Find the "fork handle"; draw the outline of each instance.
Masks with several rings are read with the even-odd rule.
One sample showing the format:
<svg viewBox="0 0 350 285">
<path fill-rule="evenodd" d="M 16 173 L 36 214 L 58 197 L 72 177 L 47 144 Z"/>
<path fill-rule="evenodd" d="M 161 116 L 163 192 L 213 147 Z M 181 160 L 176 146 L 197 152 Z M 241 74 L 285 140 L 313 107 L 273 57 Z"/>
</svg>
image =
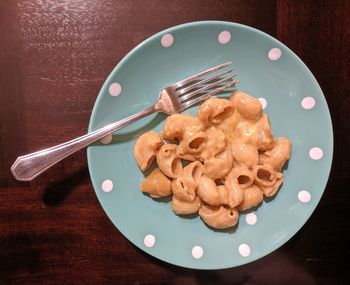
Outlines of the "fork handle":
<svg viewBox="0 0 350 285">
<path fill-rule="evenodd" d="M 12 166 L 11 171 L 14 177 L 19 181 L 30 181 L 52 166 L 75 152 L 112 133 L 132 123 L 157 111 L 154 105 L 143 111 L 137 113 L 126 118 L 113 123 L 92 132 L 55 146 L 32 153 L 18 157 Z"/>
</svg>

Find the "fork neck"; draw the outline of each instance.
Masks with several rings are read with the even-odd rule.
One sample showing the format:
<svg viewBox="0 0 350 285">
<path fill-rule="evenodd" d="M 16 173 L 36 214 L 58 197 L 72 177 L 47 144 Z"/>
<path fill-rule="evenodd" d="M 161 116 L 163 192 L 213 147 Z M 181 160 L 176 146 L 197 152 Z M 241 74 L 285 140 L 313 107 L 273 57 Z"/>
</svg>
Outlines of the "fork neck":
<svg viewBox="0 0 350 285">
<path fill-rule="evenodd" d="M 181 105 L 179 101 L 178 96 L 173 85 L 162 90 L 159 95 L 158 100 L 154 107 L 157 111 L 165 113 L 169 115 L 176 113 L 181 111 Z"/>
<path fill-rule="evenodd" d="M 145 117 L 149 115 L 158 111 L 158 110 L 155 105 L 152 105 L 152 106 L 131 116 L 129 117 L 128 118 L 133 122 Z"/>
</svg>

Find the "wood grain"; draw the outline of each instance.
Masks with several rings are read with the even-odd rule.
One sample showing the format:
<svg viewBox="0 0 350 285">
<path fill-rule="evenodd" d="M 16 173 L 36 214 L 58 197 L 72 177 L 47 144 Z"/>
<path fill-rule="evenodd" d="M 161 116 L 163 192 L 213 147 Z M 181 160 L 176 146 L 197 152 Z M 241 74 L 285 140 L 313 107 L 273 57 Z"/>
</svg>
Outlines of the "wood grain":
<svg viewBox="0 0 350 285">
<path fill-rule="evenodd" d="M 0 226 L 0 283 L 15 284 L 198 284 L 347 284 L 349 226 L 348 213 L 350 195 L 348 190 L 350 165 L 349 158 L 350 122 L 348 112 L 350 108 L 350 55 L 350 38 L 349 1 L 215 1 L 211 0 L 165 1 L 62 0 L 58 1 L 40 0 L 1 0 L 0 5 Z M 335 144 L 333 170 L 325 193 L 318 208 L 301 231 L 279 250 L 256 262 L 233 269 L 209 271 L 188 270 L 163 263 L 143 253 L 124 238 L 106 217 L 95 196 L 87 171 L 85 151 L 81 151 L 56 166 L 33 182 L 19 183 L 11 177 L 9 168 L 18 155 L 65 141 L 86 132 L 91 111 L 98 91 L 111 70 L 131 48 L 149 36 L 161 30 L 180 23 L 210 19 L 232 21 L 250 25 L 275 36 L 295 51 L 314 73 L 324 92 L 332 114 Z"/>
</svg>

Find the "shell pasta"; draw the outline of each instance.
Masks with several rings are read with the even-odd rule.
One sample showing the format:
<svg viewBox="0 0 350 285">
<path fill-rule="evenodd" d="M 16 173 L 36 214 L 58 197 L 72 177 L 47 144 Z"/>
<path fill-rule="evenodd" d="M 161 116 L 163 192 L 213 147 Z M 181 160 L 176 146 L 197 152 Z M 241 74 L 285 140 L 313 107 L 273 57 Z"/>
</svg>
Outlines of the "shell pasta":
<svg viewBox="0 0 350 285">
<path fill-rule="evenodd" d="M 263 111 L 259 100 L 241 91 L 237 90 L 231 94 L 230 99 L 222 99 L 215 97 L 209 98 L 200 106 L 196 117 L 184 114 L 177 114 L 166 117 L 161 135 L 151 130 L 143 134 L 137 139 L 134 148 L 134 157 L 141 171 L 145 171 L 151 167 L 153 161 L 157 161 L 157 167 L 153 169 L 140 185 L 140 190 L 155 199 L 170 196 L 172 209 L 175 214 L 180 215 L 199 214 L 204 223 L 213 228 L 222 229 L 233 227 L 238 223 L 240 212 L 248 210 L 261 205 L 265 197 L 274 197 L 283 183 L 283 167 L 290 158 L 292 146 L 290 141 L 286 137 L 274 138 L 268 117 Z"/>
</svg>

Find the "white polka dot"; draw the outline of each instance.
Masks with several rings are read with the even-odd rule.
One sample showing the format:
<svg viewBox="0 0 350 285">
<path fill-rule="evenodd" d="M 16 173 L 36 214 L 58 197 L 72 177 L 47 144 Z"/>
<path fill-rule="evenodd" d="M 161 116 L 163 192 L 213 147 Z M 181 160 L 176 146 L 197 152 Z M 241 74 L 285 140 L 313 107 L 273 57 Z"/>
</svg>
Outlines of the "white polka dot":
<svg viewBox="0 0 350 285">
<path fill-rule="evenodd" d="M 161 41 L 161 45 L 166 48 L 168 48 L 173 45 L 174 39 L 174 37 L 170 34 L 166 34 L 162 36 Z"/>
<path fill-rule="evenodd" d="M 116 97 L 114 96 L 119 96 L 122 90 L 122 88 L 120 84 L 115 82 L 113 83 L 109 86 L 109 93 L 110 95 Z"/>
<path fill-rule="evenodd" d="M 257 221 L 257 217 L 254 213 L 251 213 L 247 214 L 245 219 L 247 223 L 247 224 L 252 225 L 254 225 Z"/>
<path fill-rule="evenodd" d="M 147 247 L 153 247 L 155 244 L 155 237 L 156 236 L 149 234 L 145 236 L 144 239 L 144 245 Z"/>
<path fill-rule="evenodd" d="M 318 160 L 322 158 L 323 156 L 323 150 L 321 148 L 317 147 L 314 147 L 309 150 L 309 154 L 310 158 L 314 160 Z"/>
<path fill-rule="evenodd" d="M 251 251 L 250 247 L 246 244 L 244 243 L 239 246 L 239 251 L 240 255 L 244 257 L 248 257 L 250 255 Z"/>
<path fill-rule="evenodd" d="M 218 42 L 221 44 L 226 44 L 230 42 L 231 38 L 231 33 L 228 31 L 223 31 L 219 33 L 218 38 Z"/>
<path fill-rule="evenodd" d="M 100 140 L 101 143 L 104 144 L 108 144 L 112 142 L 112 134 L 109 134 L 107 135 L 101 139 Z"/>
<path fill-rule="evenodd" d="M 271 61 L 275 61 L 279 59 L 280 58 L 282 53 L 280 49 L 278 48 L 272 48 L 268 53 L 268 57 Z"/>
<path fill-rule="evenodd" d="M 103 181 L 102 185 L 102 189 L 104 192 L 108 192 L 112 191 L 113 187 L 113 182 L 111 180 L 107 179 L 104 181 Z"/>
<path fill-rule="evenodd" d="M 265 109 L 267 105 L 267 102 L 265 98 L 258 98 L 258 100 L 259 100 L 261 104 L 263 109 Z"/>
<path fill-rule="evenodd" d="M 315 106 L 316 102 L 314 98 L 312 97 L 306 97 L 302 99 L 301 104 L 302 108 L 307 109 L 307 110 L 311 109 Z"/>
<path fill-rule="evenodd" d="M 203 248 L 200 246 L 194 246 L 192 250 L 192 256 L 196 259 L 200 259 L 203 255 Z"/>
<path fill-rule="evenodd" d="M 308 191 L 304 190 L 300 191 L 298 194 L 298 198 L 300 202 L 304 203 L 308 203 L 311 199 L 311 195 Z"/>
</svg>

